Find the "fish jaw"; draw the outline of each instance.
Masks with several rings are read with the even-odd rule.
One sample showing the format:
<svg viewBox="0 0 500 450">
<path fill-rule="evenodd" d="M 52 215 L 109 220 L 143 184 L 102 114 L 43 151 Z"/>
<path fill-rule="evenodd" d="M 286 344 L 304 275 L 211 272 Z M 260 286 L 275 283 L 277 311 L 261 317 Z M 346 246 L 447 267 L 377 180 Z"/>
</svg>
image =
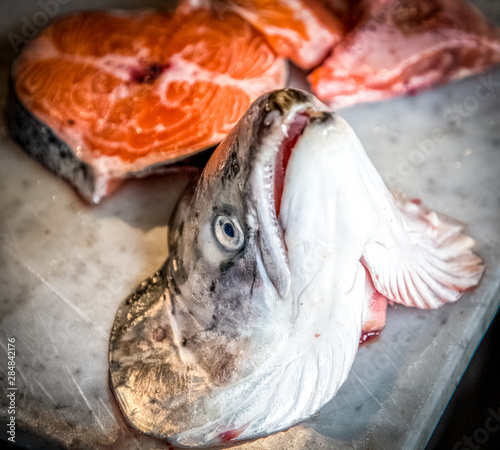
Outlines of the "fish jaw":
<svg viewBox="0 0 500 450">
<path fill-rule="evenodd" d="M 288 264 L 287 251 L 282 229 L 278 218 L 280 210 L 287 165 L 291 154 L 302 133 L 311 122 L 321 120 L 329 120 L 331 113 L 328 108 L 308 93 L 293 89 L 283 89 L 261 97 L 258 103 L 263 113 L 257 122 L 257 132 L 260 136 L 258 153 L 256 152 L 250 181 L 259 224 L 262 259 L 268 275 L 276 289 L 279 298 L 284 299 L 289 296 L 291 285 L 291 280 Z"/>
<path fill-rule="evenodd" d="M 280 215 L 279 218 L 288 252 L 292 276 L 296 284 L 291 291 L 300 292 L 312 281 L 322 266 L 327 263 L 332 265 L 329 277 L 336 280 L 345 280 L 346 286 L 352 285 L 352 271 L 360 260 L 366 242 L 370 234 L 372 226 L 370 222 L 375 219 L 367 198 L 352 173 L 363 169 L 357 167 L 351 156 L 353 149 L 359 142 L 348 124 L 342 117 L 335 115 L 329 122 L 312 123 L 306 128 L 293 151 L 287 168 Z M 339 287 L 331 286 L 334 291 Z"/>
<path fill-rule="evenodd" d="M 362 188 L 357 184 L 353 172 L 364 169 L 357 167 L 351 156 L 360 144 L 353 131 L 343 118 L 330 112 L 328 120 L 311 120 L 295 145 L 287 165 L 279 218 L 287 250 L 292 282 L 287 308 L 282 315 L 283 319 L 291 322 L 297 335 L 311 337 L 307 344 L 310 352 L 321 352 L 323 346 L 331 349 L 330 360 L 335 383 L 320 401 L 325 403 L 333 396 L 347 377 L 357 351 L 362 329 L 365 293 L 365 271 L 360 261 L 366 243 L 370 236 L 375 216 Z"/>
</svg>

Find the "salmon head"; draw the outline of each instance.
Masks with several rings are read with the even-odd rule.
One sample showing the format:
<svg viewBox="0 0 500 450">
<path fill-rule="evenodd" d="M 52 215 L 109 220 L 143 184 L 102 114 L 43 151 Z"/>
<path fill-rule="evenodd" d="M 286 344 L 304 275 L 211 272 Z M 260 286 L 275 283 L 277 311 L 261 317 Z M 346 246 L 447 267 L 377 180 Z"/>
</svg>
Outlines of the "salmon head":
<svg viewBox="0 0 500 450">
<path fill-rule="evenodd" d="M 200 177 L 182 196 L 171 219 L 168 236 L 169 256 L 162 268 L 143 283 L 118 311 L 111 336 L 110 357 L 111 388 L 128 423 L 140 431 L 182 446 L 210 446 L 264 435 L 288 427 L 316 413 L 334 395 L 347 376 L 358 348 L 363 321 L 367 318 L 365 274 L 369 266 L 376 273 L 373 262 L 385 256 L 369 245 L 383 241 L 389 234 L 382 226 L 385 220 L 401 221 L 390 196 L 349 125 L 311 95 L 299 90 L 285 89 L 265 94 L 254 103 L 214 153 Z M 384 295 L 383 286 L 376 286 Z"/>
<path fill-rule="evenodd" d="M 348 350 L 342 349 L 334 376 L 331 361 L 337 351 L 320 347 L 328 340 L 327 331 L 317 320 L 332 312 L 327 304 L 330 299 L 310 298 L 317 290 L 312 274 L 322 283 L 321 266 L 328 249 L 317 245 L 314 238 L 324 229 L 322 212 L 311 214 L 315 207 L 308 194 L 303 205 L 295 205 L 297 216 L 291 210 L 295 188 L 289 187 L 287 166 L 304 134 L 314 135 L 336 126 L 337 117 L 312 96 L 299 90 L 283 89 L 263 96 L 255 102 L 216 150 L 200 177 L 178 203 L 169 227 L 169 257 L 161 270 L 146 282 L 119 312 L 111 344 L 111 381 L 119 404 L 129 421 L 142 432 L 168 438 L 182 445 L 207 445 L 256 436 L 287 427 L 313 414 L 333 395 L 348 371 L 356 350 L 361 319 L 342 340 L 350 341 Z M 280 216 L 293 230 L 293 245 L 289 242 Z M 291 224 L 304 216 L 302 225 Z M 291 259 L 296 255 L 301 259 L 295 263 Z M 298 239 L 303 232 L 307 239 Z"/>
</svg>

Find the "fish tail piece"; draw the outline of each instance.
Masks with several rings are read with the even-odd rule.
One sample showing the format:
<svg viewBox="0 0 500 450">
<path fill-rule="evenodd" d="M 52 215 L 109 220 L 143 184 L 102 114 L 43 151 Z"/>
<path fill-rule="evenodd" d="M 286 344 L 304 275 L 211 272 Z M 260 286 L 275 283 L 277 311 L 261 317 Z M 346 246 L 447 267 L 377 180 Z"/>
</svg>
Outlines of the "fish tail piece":
<svg viewBox="0 0 500 450">
<path fill-rule="evenodd" d="M 418 199 L 397 198 L 394 206 L 397 211 L 395 223 L 388 225 L 392 238 L 389 242 L 375 239 L 367 245 L 362 261 L 369 272 L 376 290 L 389 300 L 408 306 L 435 309 L 446 303 L 455 302 L 467 291 L 477 286 L 483 274 L 485 266 L 483 260 L 472 251 L 475 244 L 474 239 L 464 233 L 464 226 L 451 219 L 428 209 Z"/>
</svg>

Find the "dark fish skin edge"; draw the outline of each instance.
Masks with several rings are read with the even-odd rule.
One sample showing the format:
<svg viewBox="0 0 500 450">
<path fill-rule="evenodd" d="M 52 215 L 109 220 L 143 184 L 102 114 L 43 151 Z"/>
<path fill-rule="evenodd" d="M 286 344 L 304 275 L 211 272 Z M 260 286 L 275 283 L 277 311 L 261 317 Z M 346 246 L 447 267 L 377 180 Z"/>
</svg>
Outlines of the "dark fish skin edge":
<svg viewBox="0 0 500 450">
<path fill-rule="evenodd" d="M 160 269 L 140 283 L 135 292 L 130 295 L 121 303 L 116 313 L 109 341 L 109 370 L 110 378 L 117 377 L 120 375 L 120 363 L 113 358 L 116 342 L 126 330 L 132 322 L 138 318 L 156 302 L 160 299 L 164 292 L 171 284 L 171 275 L 168 274 L 169 260 L 168 257 Z"/>
<path fill-rule="evenodd" d="M 11 77 L 9 84 L 9 94 L 6 118 L 10 136 L 19 143 L 23 150 L 49 170 L 75 187 L 79 194 L 88 202 L 92 202 L 92 197 L 95 187 L 95 176 L 94 169 L 75 155 L 72 149 L 53 132 L 50 128 L 35 117 L 23 104 L 15 92 L 14 83 Z"/>
<path fill-rule="evenodd" d="M 8 105 L 6 115 L 6 120 L 10 136 L 18 143 L 25 152 L 53 173 L 73 186 L 83 199 L 90 203 L 94 203 L 93 196 L 95 189 L 96 177 L 94 169 L 91 165 L 78 158 L 72 149 L 52 131 L 52 129 L 35 117 L 24 105 L 15 92 L 14 83 L 11 76 L 9 83 Z M 125 174 L 123 178 L 142 177 L 162 173 L 166 171 L 187 168 L 202 169 L 208 161 L 216 146 L 211 146 L 172 161 L 164 161 L 147 167 L 142 170 Z"/>
</svg>

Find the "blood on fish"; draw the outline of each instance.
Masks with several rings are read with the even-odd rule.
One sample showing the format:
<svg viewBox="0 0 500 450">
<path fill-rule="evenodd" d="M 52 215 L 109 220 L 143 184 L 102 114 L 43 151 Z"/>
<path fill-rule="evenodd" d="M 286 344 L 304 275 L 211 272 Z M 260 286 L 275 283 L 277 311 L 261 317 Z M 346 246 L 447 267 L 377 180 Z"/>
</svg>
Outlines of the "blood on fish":
<svg viewBox="0 0 500 450">
<path fill-rule="evenodd" d="M 283 141 L 276 156 L 275 172 L 274 177 L 274 195 L 276 215 L 278 217 L 280 213 L 281 203 L 287 166 L 293 149 L 306 126 L 308 121 L 309 115 L 305 113 L 300 113 L 295 116 L 293 123 L 289 127 L 288 135 Z"/>
<path fill-rule="evenodd" d="M 370 344 L 376 342 L 380 339 L 381 332 L 384 330 L 382 329 L 373 331 L 366 332 L 362 332 L 359 343 L 360 346 L 366 344 Z"/>
<path fill-rule="evenodd" d="M 240 427 L 236 429 L 232 429 L 219 434 L 219 438 L 221 443 L 227 443 L 233 441 L 239 437 L 248 426 L 250 424 L 246 423 Z"/>
<path fill-rule="evenodd" d="M 241 433 L 240 431 L 236 430 L 229 430 L 225 432 L 220 434 L 219 436 L 221 441 L 224 442 L 229 442 L 237 438 Z"/>
<path fill-rule="evenodd" d="M 145 68 L 139 69 L 135 69 L 135 68 L 131 70 L 131 81 L 138 83 L 151 84 L 166 70 L 170 67 L 170 63 L 163 64 L 155 63 L 151 63 Z"/>
</svg>

